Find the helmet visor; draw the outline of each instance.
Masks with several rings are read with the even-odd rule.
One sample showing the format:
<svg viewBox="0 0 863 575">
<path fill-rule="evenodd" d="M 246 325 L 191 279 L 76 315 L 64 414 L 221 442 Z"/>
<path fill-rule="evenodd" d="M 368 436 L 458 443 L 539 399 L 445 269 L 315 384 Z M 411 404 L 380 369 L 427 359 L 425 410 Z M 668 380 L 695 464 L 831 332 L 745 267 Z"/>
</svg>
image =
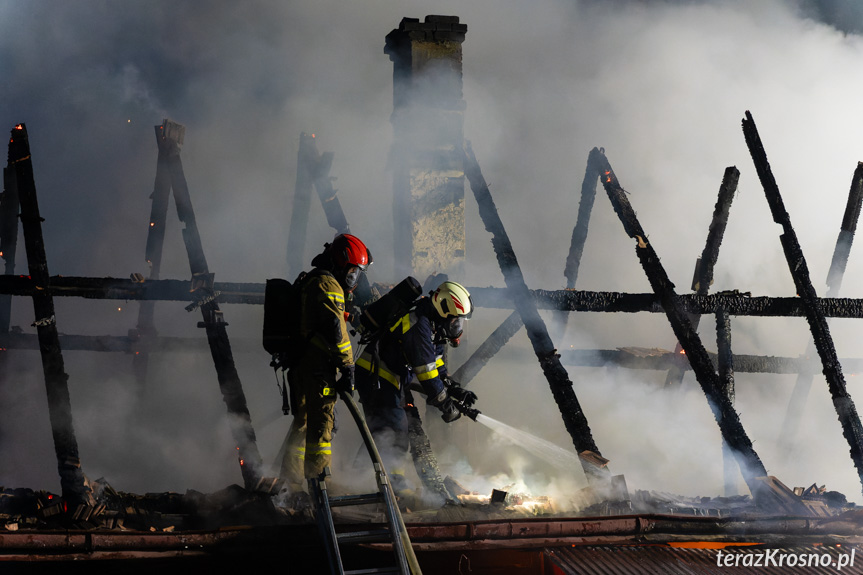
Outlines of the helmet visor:
<svg viewBox="0 0 863 575">
<path fill-rule="evenodd" d="M 349 290 L 353 290 L 358 284 L 360 276 L 362 272 L 360 266 L 349 266 L 345 271 L 345 285 Z"/>
<path fill-rule="evenodd" d="M 373 262 L 371 251 L 366 248 L 366 252 L 367 260 L 366 264 L 360 263 L 357 264 L 360 270 L 360 271 L 365 272 L 367 271 L 369 264 L 370 266 Z"/>
<path fill-rule="evenodd" d="M 444 323 L 443 330 L 445 336 L 450 339 L 456 339 L 460 338 L 463 332 L 464 324 L 464 317 L 457 317 L 459 316 L 446 319 Z"/>
</svg>

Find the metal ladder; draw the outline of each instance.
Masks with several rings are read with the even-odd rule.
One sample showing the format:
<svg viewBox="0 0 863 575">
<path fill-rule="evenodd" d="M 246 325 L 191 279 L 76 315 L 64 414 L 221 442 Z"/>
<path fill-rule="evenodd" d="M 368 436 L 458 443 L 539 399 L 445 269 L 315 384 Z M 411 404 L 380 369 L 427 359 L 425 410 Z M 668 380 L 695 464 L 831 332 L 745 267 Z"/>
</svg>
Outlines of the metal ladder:
<svg viewBox="0 0 863 575">
<path fill-rule="evenodd" d="M 318 479 L 308 479 L 310 494 L 314 504 L 316 520 L 327 550 L 330 572 L 334 575 L 356 575 L 382 573 L 406 575 L 421 575 L 421 571 L 390 483 L 382 461 L 369 429 L 356 403 L 350 394 L 340 391 L 339 395 L 345 402 L 358 427 L 372 461 L 374 468 L 378 492 L 364 495 L 330 496 L 326 484 L 330 471 L 327 467 Z M 396 565 L 389 567 L 345 571 L 341 558 L 340 545 L 347 545 L 391 541 Z M 332 512 L 333 507 L 371 504 L 383 503 L 387 524 L 386 528 L 374 530 L 365 530 L 336 533 Z"/>
</svg>

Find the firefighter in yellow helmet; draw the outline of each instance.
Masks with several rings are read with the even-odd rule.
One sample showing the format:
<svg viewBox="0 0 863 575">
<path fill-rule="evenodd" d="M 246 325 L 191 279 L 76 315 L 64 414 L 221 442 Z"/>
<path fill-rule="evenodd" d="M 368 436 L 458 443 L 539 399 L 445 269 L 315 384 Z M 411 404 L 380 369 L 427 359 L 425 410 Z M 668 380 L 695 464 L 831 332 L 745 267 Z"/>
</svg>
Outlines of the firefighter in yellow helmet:
<svg viewBox="0 0 863 575">
<path fill-rule="evenodd" d="M 298 363 L 289 373 L 293 401 L 294 417 L 286 441 L 286 446 L 279 476 L 287 481 L 288 488 L 295 493 L 301 492 L 305 480 L 318 477 L 331 462 L 331 445 L 338 389 L 354 391 L 354 362 L 352 348 L 345 322 L 345 301 L 356 287 L 362 274 L 373 261 L 371 254 L 361 240 L 349 234 L 342 234 L 326 245 L 324 251 L 313 259 L 312 264 L 315 268 L 300 280 L 300 333 L 305 344 Z"/>
<path fill-rule="evenodd" d="M 465 394 L 471 394 L 471 404 L 477 397 L 448 379 L 442 356 L 444 347 L 447 342 L 454 347 L 458 345 L 464 329 L 464 322 L 472 316 L 472 303 L 468 292 L 460 283 L 445 281 L 427 296 L 419 299 L 407 313 L 384 328 L 376 349 L 366 348 L 357 361 L 357 385 L 366 419 L 385 464 L 390 473 L 393 487 L 397 492 L 410 488 L 404 476 L 409 446 L 407 417 L 405 411 L 406 398 L 410 397 L 408 386 L 414 378 L 425 393 L 427 403 L 439 409 L 443 420 L 449 424 L 461 416 L 452 399 L 463 400 Z"/>
</svg>

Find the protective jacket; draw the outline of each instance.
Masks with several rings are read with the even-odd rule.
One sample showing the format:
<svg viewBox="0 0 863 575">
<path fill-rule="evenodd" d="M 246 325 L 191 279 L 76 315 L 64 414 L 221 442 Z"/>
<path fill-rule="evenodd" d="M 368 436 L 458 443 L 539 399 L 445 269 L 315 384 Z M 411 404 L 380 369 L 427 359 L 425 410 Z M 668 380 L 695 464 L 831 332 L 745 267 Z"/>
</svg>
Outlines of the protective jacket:
<svg viewBox="0 0 863 575">
<path fill-rule="evenodd" d="M 357 371 L 356 381 L 367 423 L 370 429 L 396 489 L 406 486 L 405 473 L 409 448 L 409 426 L 405 408 L 407 387 L 415 376 L 429 397 L 434 398 L 445 388 L 441 377 L 446 375 L 446 368 L 442 359 L 443 345 L 434 344 L 432 321 L 429 314 L 436 314 L 428 298 L 423 298 L 406 314 L 384 328 L 376 347 L 367 348 L 356 361 Z"/>
<path fill-rule="evenodd" d="M 342 288 L 332 273 L 321 269 L 315 269 L 304 278 L 301 288 L 301 301 L 300 332 L 304 340 L 309 342 L 309 351 L 323 354 L 331 363 L 335 369 L 354 363 L 351 344 L 344 316 L 345 308 L 345 296 Z"/>
<path fill-rule="evenodd" d="M 317 268 L 305 277 L 300 285 L 301 310 L 300 315 L 300 332 L 306 345 L 298 363 L 289 373 L 294 402 L 294 417 L 286 441 L 280 475 L 287 480 L 291 491 L 301 490 L 303 479 L 317 478 L 331 462 L 331 445 L 337 396 L 335 388 L 336 374 L 340 367 L 353 364 L 353 354 L 344 318 L 345 296 L 342 288 L 331 272 Z"/>
<path fill-rule="evenodd" d="M 411 310 L 388 327 L 382 335 L 379 344 L 379 363 L 377 370 L 379 378 L 394 386 L 398 390 L 409 381 L 411 374 L 415 376 L 429 398 L 436 398 L 445 388 L 441 376 L 446 374 L 442 354 L 442 346 L 434 344 L 434 333 L 431 314 L 436 314 L 428 298 L 422 298 Z M 365 352 L 357 361 L 357 367 L 371 373 L 375 371 L 374 358 Z"/>
</svg>

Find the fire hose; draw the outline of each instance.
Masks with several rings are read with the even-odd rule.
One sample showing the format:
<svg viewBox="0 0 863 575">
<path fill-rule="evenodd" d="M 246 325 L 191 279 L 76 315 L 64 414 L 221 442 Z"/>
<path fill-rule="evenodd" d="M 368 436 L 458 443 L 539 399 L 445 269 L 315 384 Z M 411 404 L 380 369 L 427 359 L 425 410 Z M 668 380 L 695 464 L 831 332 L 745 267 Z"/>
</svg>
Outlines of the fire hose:
<svg viewBox="0 0 863 575">
<path fill-rule="evenodd" d="M 409 567 L 411 575 L 421 575 L 421 570 L 403 519 L 395 502 L 395 496 L 385 470 L 382 458 L 375 444 L 370 430 L 351 393 L 339 391 L 339 395 L 347 406 L 359 429 L 361 436 L 376 470 L 376 480 L 385 502 L 385 511 L 391 532 L 395 534 L 400 545 L 396 547 L 395 551 L 400 563 L 405 564 Z"/>
</svg>

